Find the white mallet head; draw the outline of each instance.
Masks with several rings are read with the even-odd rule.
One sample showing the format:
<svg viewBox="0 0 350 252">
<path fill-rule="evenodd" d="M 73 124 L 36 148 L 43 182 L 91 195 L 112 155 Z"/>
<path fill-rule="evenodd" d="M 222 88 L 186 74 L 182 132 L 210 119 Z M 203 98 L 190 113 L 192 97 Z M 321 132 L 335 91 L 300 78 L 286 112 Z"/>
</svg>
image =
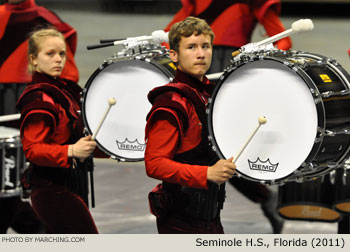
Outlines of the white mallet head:
<svg viewBox="0 0 350 252">
<path fill-rule="evenodd" d="M 108 100 L 108 104 L 112 106 L 116 104 L 116 99 L 114 98 L 109 98 Z"/>
<path fill-rule="evenodd" d="M 299 20 L 294 22 L 291 27 L 294 32 L 309 31 L 313 29 L 314 27 L 312 20 L 308 19 L 301 19 Z"/>
<path fill-rule="evenodd" d="M 265 124 L 267 122 L 267 118 L 264 116 L 260 116 L 258 119 L 259 124 Z"/>
<path fill-rule="evenodd" d="M 153 31 L 151 35 L 152 37 L 153 42 L 155 42 L 155 43 L 159 44 L 163 42 L 169 43 L 168 42 L 168 32 L 164 32 L 163 30 L 155 30 L 157 31 Z"/>
</svg>

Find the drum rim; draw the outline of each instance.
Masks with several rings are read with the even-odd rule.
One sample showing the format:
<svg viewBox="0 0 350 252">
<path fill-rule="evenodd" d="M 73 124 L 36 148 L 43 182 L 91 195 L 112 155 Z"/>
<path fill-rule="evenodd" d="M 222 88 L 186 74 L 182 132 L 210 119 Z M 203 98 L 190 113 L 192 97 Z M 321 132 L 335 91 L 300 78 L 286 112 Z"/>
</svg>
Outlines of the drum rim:
<svg viewBox="0 0 350 252">
<path fill-rule="evenodd" d="M 209 101 L 207 112 L 208 116 L 207 119 L 209 135 L 208 137 L 213 150 L 221 158 L 227 159 L 226 158 L 221 151 L 218 145 L 214 134 L 213 133 L 213 108 L 215 101 L 215 99 L 221 87 L 230 74 L 248 63 L 264 60 L 272 60 L 280 63 L 290 71 L 294 72 L 300 76 L 307 86 L 315 91 L 317 97 L 321 97 L 319 90 L 314 82 L 304 70 L 299 65 L 286 64 L 286 61 L 275 56 L 275 54 L 281 53 L 278 49 L 277 52 L 273 53 L 270 55 L 264 55 L 264 53 L 257 53 L 252 57 L 240 59 L 226 68 L 215 87 L 212 95 Z M 314 143 L 314 144 L 308 155 L 301 166 L 293 172 L 286 176 L 277 179 L 267 180 L 259 180 L 249 176 L 237 170 L 236 171 L 239 175 L 247 179 L 260 182 L 266 184 L 279 184 L 286 180 L 295 176 L 295 172 L 297 172 L 304 163 L 312 161 L 317 154 L 322 144 L 324 132 L 326 128 L 326 122 L 325 107 L 323 101 L 321 100 L 315 104 L 318 115 L 318 120 L 317 124 L 318 130 L 316 138 L 320 138 L 320 141 Z M 289 51 L 287 58 L 298 55 L 298 56 L 303 52 Z"/>
<path fill-rule="evenodd" d="M 0 142 L 6 142 L 6 139 L 15 139 L 20 138 L 20 130 L 16 128 L 3 126 L 0 126 L 0 130 L 5 130 L 3 129 L 8 130 L 13 132 L 5 137 L 1 137 L 0 135 Z"/>
<path fill-rule="evenodd" d="M 123 62 L 128 62 L 134 60 L 141 62 L 150 64 L 157 68 L 163 73 L 170 79 L 175 77 L 167 68 L 153 60 L 155 59 L 160 58 L 167 56 L 166 54 L 153 56 L 153 57 L 139 57 L 144 54 L 139 54 L 130 57 L 126 57 L 118 58 L 113 61 L 106 61 L 98 68 L 94 72 L 89 78 L 84 88 L 82 93 L 81 104 L 81 113 L 84 125 L 84 128 L 88 134 L 92 135 L 92 131 L 88 123 L 87 124 L 87 119 L 84 100 L 85 101 L 88 89 L 92 84 L 97 75 L 101 72 L 106 68 L 116 63 Z M 127 162 L 136 162 L 143 161 L 145 157 L 141 158 L 129 158 L 118 155 L 108 150 L 96 139 L 95 140 L 98 148 L 104 152 L 108 155 L 113 159 L 120 161 Z"/>
</svg>

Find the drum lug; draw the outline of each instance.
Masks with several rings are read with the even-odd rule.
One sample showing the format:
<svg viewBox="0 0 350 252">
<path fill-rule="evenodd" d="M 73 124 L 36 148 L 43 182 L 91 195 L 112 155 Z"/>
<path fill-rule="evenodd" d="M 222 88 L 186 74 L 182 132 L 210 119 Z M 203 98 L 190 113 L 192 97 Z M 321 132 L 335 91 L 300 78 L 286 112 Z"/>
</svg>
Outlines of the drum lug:
<svg viewBox="0 0 350 252">
<path fill-rule="evenodd" d="M 328 130 L 325 130 L 325 131 L 324 135 L 327 136 L 335 136 L 336 134 L 336 132 Z"/>
<path fill-rule="evenodd" d="M 242 175 L 240 173 L 236 172 L 235 171 L 234 176 L 236 176 L 238 178 L 242 178 Z"/>
<path fill-rule="evenodd" d="M 318 97 L 318 94 L 315 89 L 311 88 L 310 87 L 310 92 L 314 97 Z"/>
<path fill-rule="evenodd" d="M 323 98 L 327 98 L 333 95 L 335 93 L 332 91 L 329 91 L 321 93 L 321 95 Z"/>
<path fill-rule="evenodd" d="M 316 105 L 322 101 L 322 98 L 315 98 L 314 101 Z"/>
<path fill-rule="evenodd" d="M 304 162 L 301 164 L 301 167 L 305 167 L 309 165 L 308 164 Z"/>
<path fill-rule="evenodd" d="M 314 101 L 316 105 L 322 101 L 322 97 L 320 97 L 319 91 L 318 93 L 315 89 L 311 88 L 309 89 L 311 94 L 313 95 L 314 99 Z"/>
<path fill-rule="evenodd" d="M 305 178 L 301 176 L 299 176 L 295 178 L 295 182 L 299 183 L 303 183 L 305 180 Z"/>
<path fill-rule="evenodd" d="M 326 130 L 324 134 L 325 136 L 329 136 L 333 137 L 334 136 L 343 134 L 348 135 L 350 134 L 350 129 L 348 128 L 344 128 L 342 129 L 338 129 L 340 130 L 334 131 Z"/>
<path fill-rule="evenodd" d="M 335 162 L 327 162 L 327 166 L 332 169 L 334 169 L 339 165 Z"/>
<path fill-rule="evenodd" d="M 334 185 L 335 181 L 336 170 L 332 170 L 329 174 L 329 179 L 330 183 Z"/>
<path fill-rule="evenodd" d="M 314 143 L 318 143 L 322 141 L 323 139 L 323 137 L 319 137 L 315 138 L 315 139 Z"/>
<path fill-rule="evenodd" d="M 344 163 L 343 167 L 346 169 L 350 169 L 350 158 L 347 158 Z"/>
<path fill-rule="evenodd" d="M 292 63 L 288 61 L 284 61 L 283 64 L 289 67 L 296 72 L 300 71 L 299 70 L 299 68 L 297 67 L 295 63 Z"/>
<path fill-rule="evenodd" d="M 102 70 L 107 66 L 111 63 L 112 63 L 110 59 L 109 62 L 110 60 L 110 63 L 106 60 L 104 60 L 104 62 L 99 66 L 99 70 Z"/>
<path fill-rule="evenodd" d="M 316 169 L 317 169 L 318 165 L 313 163 L 312 162 L 307 164 L 307 163 L 304 162 L 301 166 L 304 167 L 300 170 L 310 171 L 310 170 L 312 171 Z M 297 170 L 296 173 L 297 173 L 301 172 Z"/>
<path fill-rule="evenodd" d="M 332 96 L 341 96 L 348 95 L 350 94 L 350 90 L 342 90 L 337 92 L 331 91 L 329 91 L 321 93 L 321 96 L 324 98 L 328 98 Z"/>
</svg>

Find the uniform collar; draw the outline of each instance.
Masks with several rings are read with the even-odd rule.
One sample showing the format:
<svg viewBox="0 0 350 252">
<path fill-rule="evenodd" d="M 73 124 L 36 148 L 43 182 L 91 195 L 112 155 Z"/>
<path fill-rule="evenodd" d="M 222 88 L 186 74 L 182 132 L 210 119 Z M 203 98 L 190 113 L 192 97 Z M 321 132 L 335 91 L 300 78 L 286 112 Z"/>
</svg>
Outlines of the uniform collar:
<svg viewBox="0 0 350 252">
<path fill-rule="evenodd" d="M 37 72 L 35 72 L 33 73 L 32 82 L 35 83 L 49 83 L 60 86 L 67 86 L 67 83 L 62 79 L 58 77 L 56 78 L 54 78 L 46 74 Z"/>
<path fill-rule="evenodd" d="M 177 69 L 176 74 L 174 81 L 175 82 L 179 82 L 184 83 L 197 90 L 200 92 L 207 91 L 208 93 L 209 89 L 208 91 L 209 88 L 211 90 L 213 85 L 211 85 L 210 81 L 204 75 L 203 80 L 204 81 L 201 81 L 194 77 L 188 74 L 181 71 L 182 70 Z"/>
</svg>

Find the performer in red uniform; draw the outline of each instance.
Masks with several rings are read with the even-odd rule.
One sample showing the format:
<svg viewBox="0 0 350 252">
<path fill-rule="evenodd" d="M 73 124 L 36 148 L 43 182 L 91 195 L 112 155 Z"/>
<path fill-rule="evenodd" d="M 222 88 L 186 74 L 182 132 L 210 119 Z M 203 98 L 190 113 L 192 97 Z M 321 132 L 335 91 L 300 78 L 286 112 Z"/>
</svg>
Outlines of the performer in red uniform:
<svg viewBox="0 0 350 252">
<path fill-rule="evenodd" d="M 229 0 L 225 1 L 213 0 L 181 0 L 182 4 L 182 8 L 177 12 L 169 24 L 166 26 L 165 31 L 169 31 L 170 28 L 174 23 L 182 20 L 188 16 L 195 16 L 204 19 L 211 27 L 215 35 L 213 51 L 213 58 L 211 66 L 207 73 L 213 73 L 222 72 L 229 64 L 232 57 L 232 53 L 241 47 L 251 42 L 251 37 L 255 28 L 258 23 L 262 24 L 268 36 L 272 36 L 285 31 L 285 29 L 279 17 L 281 6 L 280 0 Z M 235 176 L 228 181 L 240 192 L 252 201 L 256 203 L 260 203 L 263 213 L 269 220 L 273 229 L 273 233 L 280 233 L 283 227 L 283 219 L 280 218 L 276 210 L 277 202 L 277 194 L 262 184 L 242 179 Z M 291 38 L 287 37 L 276 42 L 275 45 L 278 49 L 287 50 L 292 47 Z"/>
<path fill-rule="evenodd" d="M 225 67 L 229 64 L 229 61 L 232 57 L 232 52 L 237 50 L 244 45 L 250 43 L 252 34 L 257 24 L 261 23 L 264 27 L 268 36 L 272 36 L 286 30 L 279 18 L 281 6 L 280 0 L 229 0 L 225 1 L 213 0 L 181 0 L 182 4 L 182 8 L 177 12 L 171 22 L 166 26 L 165 31 L 168 31 L 174 23 L 182 20 L 188 16 L 195 16 L 204 19 L 211 27 L 215 35 L 214 43 L 213 60 L 209 73 L 214 73 L 223 71 Z M 275 45 L 282 50 L 286 50 L 291 48 L 291 39 L 287 37 L 276 42 Z"/>
<path fill-rule="evenodd" d="M 31 164 L 28 183 L 32 186 L 31 198 L 33 207 L 36 213 L 45 224 L 49 233 L 98 233 L 96 226 L 87 206 L 88 184 L 88 165 L 82 165 L 81 161 L 88 158 L 96 148 L 96 143 L 88 136 L 83 137 L 83 127 L 81 118 L 78 112 L 80 108 L 80 86 L 74 82 L 60 77 L 66 61 L 66 45 L 63 35 L 56 30 L 52 28 L 39 30 L 33 33 L 29 39 L 28 55 L 30 72 L 33 72 L 32 81 L 26 88 L 18 101 L 17 106 L 21 113 L 20 127 L 22 144 L 27 159 Z"/>
<path fill-rule="evenodd" d="M 37 26 L 53 25 L 64 34 L 67 42 L 67 62 L 62 76 L 77 82 L 79 78 L 78 70 L 74 61 L 74 57 L 77 41 L 76 31 L 70 26 L 59 18 L 56 14 L 41 6 L 37 6 L 34 0 L 5 0 L 3 5 L 0 5 L 0 103 L 0 115 L 5 115 L 18 113 L 16 106 L 16 102 L 23 91 L 27 83 L 31 82 L 31 76 L 27 71 L 27 44 L 28 46 L 27 35 Z M 23 201 L 20 196 L 14 196 L 12 197 L 0 198 L 0 233 L 6 233 L 10 227 L 18 233 L 40 233 L 44 232 L 44 226 L 37 218 L 29 202 Z M 19 124 L 18 119 L 0 123 L 0 126 L 4 126 L 18 128 Z"/>
<path fill-rule="evenodd" d="M 54 25 L 59 30 L 64 33 L 68 43 L 68 62 L 65 68 L 65 77 L 77 81 L 79 77 L 77 68 L 74 62 L 74 55 L 76 47 L 76 33 L 74 29 L 64 22 L 54 13 L 41 6 L 37 6 L 34 0 L 5 0 L 3 5 L 0 5 L 0 102 L 0 115 L 5 115 L 18 113 L 16 106 L 16 102 L 23 91 L 27 83 L 31 82 L 31 76 L 27 72 L 27 34 L 33 30 L 33 28 L 39 25 Z M 13 196 L 0 198 L 0 233 L 6 233 L 10 227 L 18 233 L 40 233 L 44 232 L 43 224 L 37 218 L 29 202 L 23 201 L 20 196 Z M 1 122 L 0 126 L 4 126 L 18 128 L 19 124 L 18 120 Z"/>
<path fill-rule="evenodd" d="M 219 160 L 214 152 L 210 149 L 207 136 L 207 124 L 205 111 L 207 102 L 212 90 L 213 86 L 204 75 L 210 66 L 212 55 L 212 43 L 214 35 L 210 27 L 204 20 L 193 17 L 188 17 L 184 21 L 174 24 L 169 32 L 170 50 L 170 57 L 177 66 L 176 77 L 172 83 L 156 88 L 149 93 L 149 99 L 153 106 L 147 117 L 146 133 L 147 145 L 145 155 L 145 160 L 147 175 L 164 182 L 155 187 L 149 195 L 151 212 L 157 216 L 158 233 L 224 233 L 220 218 L 220 210 L 223 206 L 225 194 L 220 185 L 233 176 L 236 167 L 231 158 L 227 160 Z"/>
<path fill-rule="evenodd" d="M 25 87 L 25 85 L 31 81 L 31 76 L 27 71 L 27 44 L 28 46 L 27 36 L 35 27 L 40 26 L 44 27 L 50 25 L 56 27 L 64 36 L 67 42 L 67 61 L 62 77 L 78 82 L 79 74 L 74 59 L 74 55 L 76 50 L 77 40 L 76 32 L 71 26 L 64 22 L 53 12 L 41 6 L 36 5 L 35 0 L 8 0 L 2 5 L 0 5 L 0 96 L 1 100 L 0 107 L 0 114 L 12 114 L 16 113 L 15 105 L 18 98 Z"/>
</svg>

